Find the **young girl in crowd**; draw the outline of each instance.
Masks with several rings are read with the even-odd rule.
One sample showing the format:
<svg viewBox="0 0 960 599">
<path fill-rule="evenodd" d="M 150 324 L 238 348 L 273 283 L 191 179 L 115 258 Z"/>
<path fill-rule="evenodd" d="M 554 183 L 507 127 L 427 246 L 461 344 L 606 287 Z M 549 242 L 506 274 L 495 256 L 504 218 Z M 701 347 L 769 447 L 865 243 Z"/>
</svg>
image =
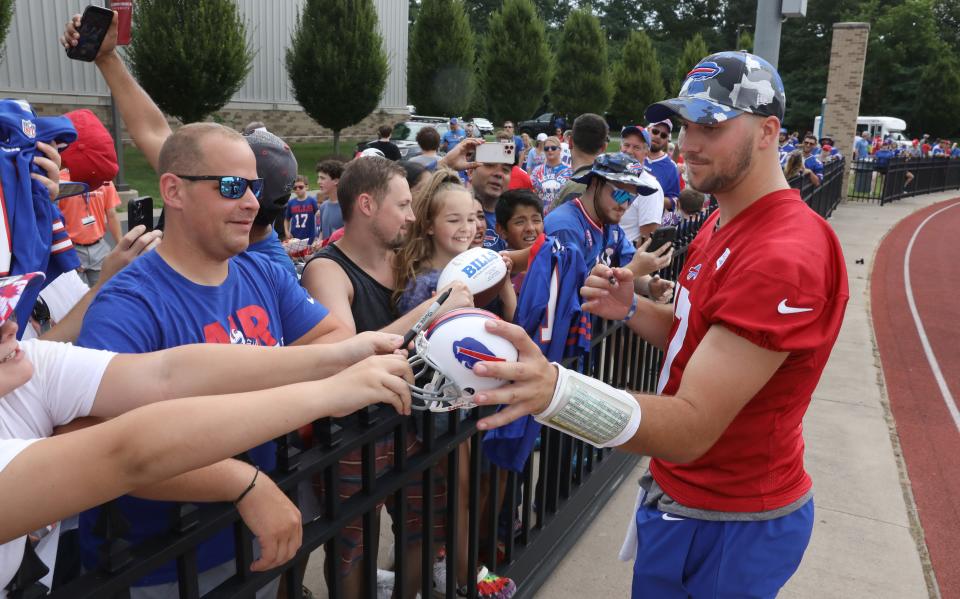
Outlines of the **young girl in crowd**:
<svg viewBox="0 0 960 599">
<path fill-rule="evenodd" d="M 395 296 L 399 314 L 405 314 L 436 293 L 438 278 L 443 269 L 454 257 L 470 248 L 474 242 L 479 228 L 482 240 L 485 219 L 477 214 L 482 208 L 452 170 L 438 169 L 414 201 L 415 220 L 411 228 L 406 246 L 398 253 L 395 265 L 397 271 Z M 474 299 L 475 303 L 497 313 L 506 320 L 511 321 L 516 307 L 516 296 L 509 276 L 510 264 L 508 260 L 508 273 L 490 305 L 483 304 L 485 293 Z M 469 440 L 459 446 L 460 500 L 457 511 L 458 530 L 468 530 L 469 449 Z M 478 596 L 506 599 L 514 594 L 516 586 L 511 579 L 499 576 L 482 569 L 478 578 Z M 456 572 L 458 589 L 465 590 L 467 579 L 467 551 L 469 534 L 458 535 Z M 440 434 L 449 420 L 445 417 L 436 418 L 434 425 Z M 481 489 L 481 505 L 485 501 Z"/>
</svg>

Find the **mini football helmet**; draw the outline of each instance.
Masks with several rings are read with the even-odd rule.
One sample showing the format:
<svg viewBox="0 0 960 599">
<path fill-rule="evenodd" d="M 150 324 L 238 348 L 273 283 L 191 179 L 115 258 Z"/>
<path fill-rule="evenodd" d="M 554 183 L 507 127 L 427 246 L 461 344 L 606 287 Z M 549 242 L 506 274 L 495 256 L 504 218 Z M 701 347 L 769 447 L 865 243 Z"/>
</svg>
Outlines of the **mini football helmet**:
<svg viewBox="0 0 960 599">
<path fill-rule="evenodd" d="M 441 315 L 427 328 L 419 333 L 415 340 L 416 354 L 409 358 L 416 381 L 429 380 L 421 387 L 414 384 L 410 386 L 414 409 L 440 412 L 477 407 L 470 399 L 479 392 L 498 388 L 508 382 L 500 379 L 478 376 L 473 371 L 474 366 L 481 361 L 500 362 L 517 360 L 518 351 L 509 341 L 485 330 L 485 321 L 500 319 L 488 311 L 472 308 L 459 308 Z"/>
<path fill-rule="evenodd" d="M 503 280 L 507 273 L 506 267 L 503 260 L 497 252 L 487 248 L 478 247 L 466 250 L 453 258 L 441 272 L 438 279 L 437 288 L 441 290 L 454 281 L 464 281 L 471 293 L 476 294 L 485 291 Z"/>
</svg>

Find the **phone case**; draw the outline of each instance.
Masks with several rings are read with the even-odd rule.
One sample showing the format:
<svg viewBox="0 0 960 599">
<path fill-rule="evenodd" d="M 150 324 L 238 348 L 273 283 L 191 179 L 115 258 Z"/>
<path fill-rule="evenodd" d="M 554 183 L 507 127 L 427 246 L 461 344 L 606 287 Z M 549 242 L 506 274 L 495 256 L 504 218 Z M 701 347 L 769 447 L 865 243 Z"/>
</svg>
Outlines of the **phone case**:
<svg viewBox="0 0 960 599">
<path fill-rule="evenodd" d="M 77 45 L 66 50 L 68 58 L 89 62 L 95 59 L 113 19 L 113 12 L 107 9 L 91 5 L 86 8 L 81 18 L 80 32 L 80 38 Z"/>
</svg>

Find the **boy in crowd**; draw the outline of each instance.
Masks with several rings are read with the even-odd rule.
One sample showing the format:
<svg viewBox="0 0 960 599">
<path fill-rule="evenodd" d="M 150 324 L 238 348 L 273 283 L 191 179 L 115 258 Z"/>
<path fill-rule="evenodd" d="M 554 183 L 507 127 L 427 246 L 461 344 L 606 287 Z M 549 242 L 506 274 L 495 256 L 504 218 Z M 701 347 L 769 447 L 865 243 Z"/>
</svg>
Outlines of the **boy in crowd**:
<svg viewBox="0 0 960 599">
<path fill-rule="evenodd" d="M 496 232 L 501 239 L 505 240 L 508 250 L 525 250 L 533 246 L 544 230 L 544 224 L 543 205 L 536 194 L 529 190 L 515 189 L 503 193 L 498 200 L 495 208 L 496 224 Z M 519 293 L 527 266 L 526 261 L 514 262 L 512 280 L 515 290 Z"/>
<path fill-rule="evenodd" d="M 307 195 L 307 178 L 301 175 L 297 175 L 293 188 L 296 197 L 289 201 L 285 209 L 284 228 L 288 239 L 307 239 L 311 245 L 315 240 L 317 229 L 315 222 L 316 216 L 319 211 L 319 206 L 315 198 Z"/>
<path fill-rule="evenodd" d="M 317 200 L 323 200 L 319 207 L 319 219 L 318 226 L 320 230 L 318 237 L 322 240 L 328 240 L 334 231 L 343 227 L 344 223 L 340 205 L 338 199 L 338 185 L 344 166 L 342 162 L 337 160 L 325 160 L 318 163 L 316 168 L 319 191 L 317 195 Z"/>
</svg>

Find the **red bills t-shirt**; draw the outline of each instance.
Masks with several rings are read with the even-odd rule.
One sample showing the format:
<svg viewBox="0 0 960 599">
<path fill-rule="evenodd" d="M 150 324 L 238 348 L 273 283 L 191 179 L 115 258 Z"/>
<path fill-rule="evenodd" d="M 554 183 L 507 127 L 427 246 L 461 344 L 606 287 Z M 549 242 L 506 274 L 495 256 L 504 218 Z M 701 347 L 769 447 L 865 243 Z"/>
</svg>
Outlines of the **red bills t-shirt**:
<svg viewBox="0 0 960 599">
<path fill-rule="evenodd" d="M 811 489 L 811 480 L 803 466 L 802 419 L 839 332 L 849 293 L 841 246 L 831 227 L 802 201 L 797 190 L 781 190 L 762 197 L 717 231 L 718 211 L 709 218 L 689 248 L 684 269 L 678 277 L 674 320 L 657 391 L 669 396 L 676 393 L 686 364 L 711 326 L 720 325 L 764 348 L 790 354 L 770 380 L 744 407 L 713 446 L 696 461 L 677 465 L 657 458 L 651 461 L 651 474 L 666 493 L 682 505 L 705 510 L 736 512 L 761 512 L 779 508 L 798 500 Z"/>
</svg>

